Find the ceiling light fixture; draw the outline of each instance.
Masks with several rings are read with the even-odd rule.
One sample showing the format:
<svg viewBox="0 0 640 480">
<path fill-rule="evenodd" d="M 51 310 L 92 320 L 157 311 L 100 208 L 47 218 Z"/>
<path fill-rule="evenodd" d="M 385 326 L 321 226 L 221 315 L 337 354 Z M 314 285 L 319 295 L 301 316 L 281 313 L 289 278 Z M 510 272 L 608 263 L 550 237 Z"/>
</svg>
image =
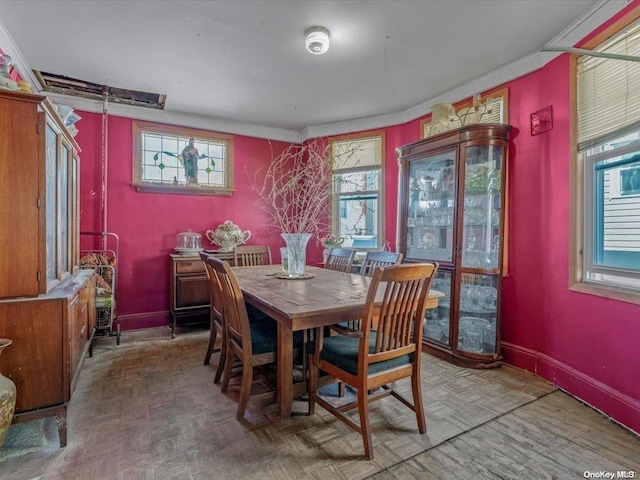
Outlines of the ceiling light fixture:
<svg viewBox="0 0 640 480">
<path fill-rule="evenodd" d="M 305 44 L 308 51 L 313 54 L 317 55 L 325 53 L 329 48 L 329 31 L 323 27 L 315 26 L 306 30 L 305 34 L 306 36 L 306 40 Z"/>
</svg>

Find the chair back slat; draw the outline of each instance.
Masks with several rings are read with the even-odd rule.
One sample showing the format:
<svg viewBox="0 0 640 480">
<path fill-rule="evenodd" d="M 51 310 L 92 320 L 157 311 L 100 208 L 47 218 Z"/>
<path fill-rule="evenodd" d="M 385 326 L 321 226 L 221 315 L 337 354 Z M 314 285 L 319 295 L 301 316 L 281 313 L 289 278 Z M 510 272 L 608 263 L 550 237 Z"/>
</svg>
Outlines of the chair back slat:
<svg viewBox="0 0 640 480">
<path fill-rule="evenodd" d="M 364 276 L 372 276 L 376 267 L 382 267 L 392 265 L 400 264 L 403 257 L 402 253 L 383 251 L 371 251 L 366 254 L 361 267 L 360 274 Z"/>
<path fill-rule="evenodd" d="M 350 273 L 355 255 L 356 251 L 352 249 L 338 248 L 333 248 L 330 252 L 324 267 L 331 270 Z"/>
<path fill-rule="evenodd" d="M 235 266 L 248 266 L 271 265 L 272 261 L 270 247 L 266 245 L 262 246 L 246 245 L 233 247 Z"/>
</svg>

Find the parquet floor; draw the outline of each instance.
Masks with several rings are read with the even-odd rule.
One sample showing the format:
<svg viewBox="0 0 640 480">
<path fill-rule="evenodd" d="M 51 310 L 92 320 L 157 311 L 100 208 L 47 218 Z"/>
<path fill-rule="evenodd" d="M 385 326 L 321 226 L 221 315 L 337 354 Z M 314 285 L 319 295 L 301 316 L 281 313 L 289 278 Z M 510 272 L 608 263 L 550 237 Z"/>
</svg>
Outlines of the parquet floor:
<svg viewBox="0 0 640 480">
<path fill-rule="evenodd" d="M 209 366 L 202 365 L 208 338 L 208 331 L 181 331 L 173 341 L 166 328 L 123 333 L 121 345 L 116 347 L 114 338 L 97 338 L 93 358 L 87 358 L 69 408 L 69 436 L 67 448 L 59 449 L 54 421 L 44 421 L 48 444 L 37 451 L 0 462 L 0 479 L 18 480 L 165 479 L 295 479 L 350 480 L 372 478 L 376 480 L 405 479 L 585 479 L 585 472 L 635 471 L 635 479 L 640 475 L 640 438 L 532 374 L 509 367 L 484 371 L 462 369 L 425 354 L 423 360 L 423 390 L 428 432 L 419 436 L 412 412 L 391 397 L 372 404 L 371 413 L 375 457 L 373 461 L 364 460 L 360 436 L 318 406 L 315 416 L 306 416 L 306 403 L 298 400 L 293 407 L 297 414 L 287 422 L 275 423 L 275 408 L 269 395 L 256 395 L 250 403 L 246 422 L 235 421 L 236 400 L 233 391 L 224 396 L 213 382 L 217 353 Z M 259 375 L 254 385 L 254 393 L 270 392 L 269 375 Z M 409 383 L 400 385 L 408 391 Z"/>
</svg>

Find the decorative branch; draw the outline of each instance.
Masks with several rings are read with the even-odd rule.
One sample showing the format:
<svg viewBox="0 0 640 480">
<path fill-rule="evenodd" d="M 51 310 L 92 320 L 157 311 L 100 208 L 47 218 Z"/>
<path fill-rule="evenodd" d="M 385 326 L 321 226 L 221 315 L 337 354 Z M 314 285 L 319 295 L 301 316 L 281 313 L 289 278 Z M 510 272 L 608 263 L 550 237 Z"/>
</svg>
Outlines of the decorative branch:
<svg viewBox="0 0 640 480">
<path fill-rule="evenodd" d="M 331 182 L 332 162 L 329 150 L 329 144 L 317 140 L 299 145 L 290 145 L 272 161 L 260 180 L 260 168 L 251 179 L 251 187 L 265 204 L 261 207 L 268 213 L 269 225 L 284 233 L 310 233 L 316 237 L 328 228 L 331 211 L 331 197 L 332 193 Z"/>
</svg>

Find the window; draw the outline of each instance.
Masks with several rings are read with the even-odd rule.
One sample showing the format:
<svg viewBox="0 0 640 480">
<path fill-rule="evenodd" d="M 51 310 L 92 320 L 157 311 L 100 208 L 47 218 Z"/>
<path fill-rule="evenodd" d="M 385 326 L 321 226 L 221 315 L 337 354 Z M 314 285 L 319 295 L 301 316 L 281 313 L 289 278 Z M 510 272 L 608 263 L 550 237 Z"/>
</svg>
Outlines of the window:
<svg viewBox="0 0 640 480">
<path fill-rule="evenodd" d="M 489 92 L 481 96 L 480 100 L 482 104 L 478 111 L 481 116 L 479 121 L 477 121 L 477 116 L 472 104 L 473 99 L 469 98 L 455 105 L 456 113 L 456 117 L 450 117 L 450 121 L 447 127 L 447 130 L 460 128 L 463 123 L 467 125 L 474 123 L 508 123 L 508 90 L 505 88 Z M 421 130 L 423 138 L 445 131 L 440 124 L 434 126 L 434 130 L 432 133 L 431 116 L 428 119 L 421 122 Z"/>
<path fill-rule="evenodd" d="M 578 267 L 573 277 L 578 282 L 576 289 L 581 290 L 580 285 L 597 288 L 589 292 L 636 302 L 640 299 L 630 300 L 627 295 L 640 294 L 640 109 L 640 63 L 611 57 L 615 55 L 640 56 L 640 22 L 634 22 L 591 50 L 610 56 L 582 55 L 576 64 L 578 140 L 577 151 L 578 171 L 582 172 L 582 178 L 577 180 L 578 198 L 583 198 L 578 207 L 581 211 L 576 231 Z M 605 291 L 623 293 L 619 296 Z"/>
<path fill-rule="evenodd" d="M 230 195 L 233 190 L 232 166 L 233 162 L 233 136 L 206 131 L 166 125 L 134 121 L 133 128 L 134 149 L 133 154 L 133 184 L 141 191 L 159 191 L 171 193 L 210 195 Z"/>
<path fill-rule="evenodd" d="M 341 137 L 331 140 L 331 153 L 333 161 L 333 182 L 332 231 L 345 239 L 343 246 L 360 250 L 373 250 L 382 248 L 384 243 L 382 217 L 383 202 L 381 196 L 383 181 L 383 135 L 379 134 L 369 134 L 365 137 Z"/>
</svg>

